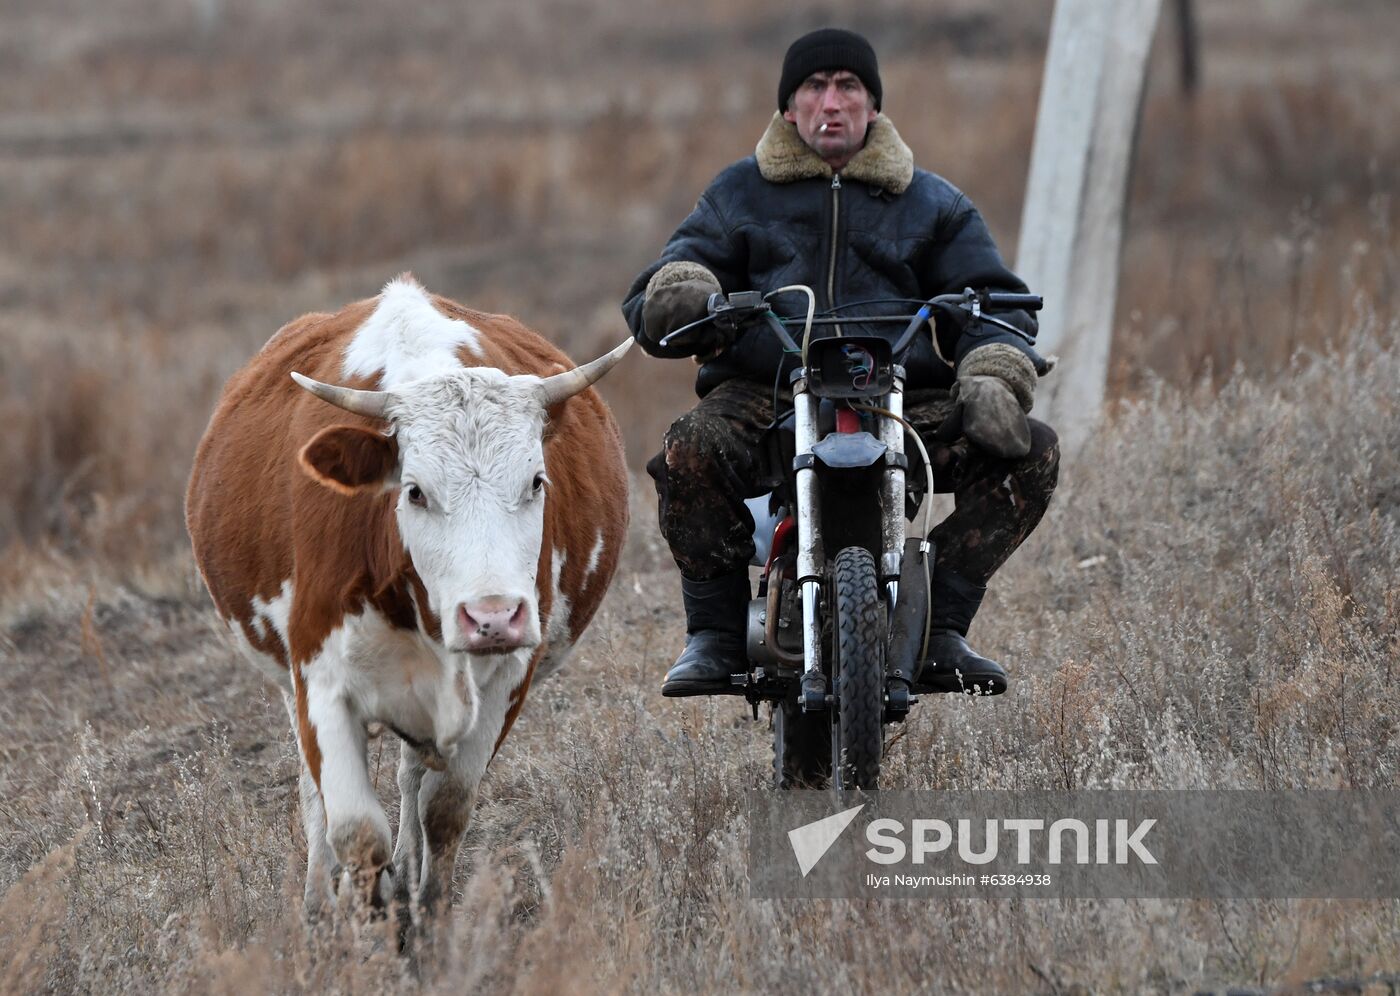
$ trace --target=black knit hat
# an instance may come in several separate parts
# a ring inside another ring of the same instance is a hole
[[[813,73],[832,70],[846,70],[855,74],[874,98],[876,111],[881,108],[882,90],[876,55],[867,39],[852,31],[833,28],[825,28],[808,33],[791,44],[784,58],[778,92],[778,106],[780,111],[786,110],[789,96]]]

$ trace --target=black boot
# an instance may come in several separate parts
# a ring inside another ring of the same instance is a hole
[[[747,613],[750,591],[747,567],[737,572],[707,581],[695,581],[682,577],[682,595],[687,618],[687,640],[684,650],[666,676],[662,691],[664,696],[675,697],[722,693],[730,691],[730,675],[747,672],[746,637]]]
[[[966,643],[965,636],[985,594],[985,586],[973,584],[953,571],[937,566],[931,580],[933,606],[928,652],[915,683],[915,693],[964,692],[971,694],[994,695],[1004,693],[1009,677],[999,664],[979,655]]]

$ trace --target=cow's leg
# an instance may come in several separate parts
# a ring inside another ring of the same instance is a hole
[[[478,787],[490,761],[510,707],[511,696],[526,678],[528,660],[519,655],[481,659],[471,664],[470,691],[477,701],[476,722],[457,746],[444,771],[428,771],[421,779],[417,809],[423,830],[423,857],[418,893],[419,902],[429,913],[450,889],[457,852],[478,794]]]
[[[304,914],[310,920],[318,920],[334,900],[334,882],[337,871],[336,858],[327,834],[326,816],[319,791],[303,758],[300,766],[299,789],[303,827],[307,842],[308,853],[307,870],[304,894]]]
[[[395,899],[406,907],[419,880],[422,858],[423,836],[419,807],[420,787],[427,769],[416,751],[406,743],[402,743],[397,778],[400,795],[400,814],[399,827],[392,860],[395,877]]]
[[[307,710],[312,744],[303,746],[304,753],[320,755],[320,787],[330,844],[341,865],[349,872],[357,899],[376,907],[384,905],[388,899],[380,879],[390,858],[390,829],[373,787],[367,765],[367,735],[364,722],[354,715],[339,689],[329,690],[312,680],[302,686],[307,697]]]
[[[328,839],[325,812],[320,794],[307,763],[305,753],[299,750],[299,790],[301,817],[307,848],[307,868],[304,892],[304,915],[310,920],[317,920],[333,901],[336,866],[335,856]],[[283,698],[295,732],[297,724],[295,700],[288,692]]]
[[[450,768],[444,771],[430,771],[424,774],[418,800],[418,813],[423,835],[423,852],[417,899],[426,914],[431,914],[450,888],[458,849],[469,819],[480,777],[479,773],[473,778]]]

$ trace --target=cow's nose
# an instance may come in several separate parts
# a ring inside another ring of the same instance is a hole
[[[507,649],[519,646],[523,638],[526,621],[526,604],[522,598],[489,597],[481,600],[461,604],[458,609],[458,624],[467,650]]]

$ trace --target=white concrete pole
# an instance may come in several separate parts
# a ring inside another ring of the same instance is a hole
[[[1055,427],[1069,453],[1082,443],[1100,416],[1103,404],[1119,271],[1124,208],[1149,54],[1162,0],[1056,0],[1040,100],[1016,268],[1034,292],[1044,295],[1046,305],[1040,319],[1039,352],[1059,355],[1060,365],[1039,387],[1035,413]]]

